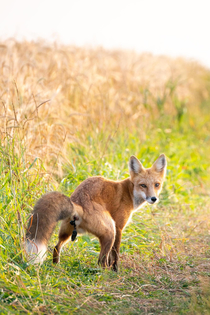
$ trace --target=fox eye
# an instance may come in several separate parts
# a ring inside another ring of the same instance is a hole
[[[155,183],[155,187],[159,187],[161,185],[159,183]]]
[[[144,184],[140,184],[141,187],[146,188],[148,187]]]

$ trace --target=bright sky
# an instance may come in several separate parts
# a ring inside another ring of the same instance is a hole
[[[138,52],[151,52],[155,54],[165,54],[173,56],[182,56],[197,60],[210,68],[210,0],[58,0],[0,0],[0,39],[4,39],[8,37],[14,36],[20,39],[30,39],[43,38],[49,41],[57,39],[62,43],[68,44],[96,46],[103,46],[106,48],[118,48],[135,50]]]

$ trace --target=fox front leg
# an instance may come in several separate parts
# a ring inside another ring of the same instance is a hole
[[[109,255],[109,266],[111,266],[112,270],[116,272],[118,271],[118,264],[120,248],[122,234],[122,230],[120,229],[116,229],[116,235],[114,244],[111,251]]]

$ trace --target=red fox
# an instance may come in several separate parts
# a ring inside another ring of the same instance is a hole
[[[129,162],[129,167],[130,177],[121,181],[112,181],[99,176],[89,178],[83,181],[76,189],[70,197],[58,192],[50,192],[41,197],[36,204],[30,219],[26,235],[27,241],[26,249],[34,263],[43,262],[47,248],[47,244],[56,225],[57,221],[63,220],[59,233],[59,240],[54,249],[53,256],[53,262],[58,264],[61,249],[63,245],[69,241],[71,236],[73,240],[77,233],[89,232],[98,237],[100,242],[101,247],[98,262],[102,267],[111,267],[115,272],[117,269],[122,232],[131,217],[132,213],[145,203],[153,204],[158,201],[158,196],[161,191],[166,172],[166,158],[164,154],[161,154],[151,167],[146,169],[135,156],[131,156]]]

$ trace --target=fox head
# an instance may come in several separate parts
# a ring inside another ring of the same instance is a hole
[[[134,186],[133,191],[133,197],[134,209],[136,209],[145,202],[153,204],[159,201],[158,197],[161,191],[165,176],[166,172],[166,168],[167,164],[165,155],[161,154],[159,157],[150,168],[144,168],[142,164],[135,156],[131,156],[129,162],[129,169],[131,180]]]

